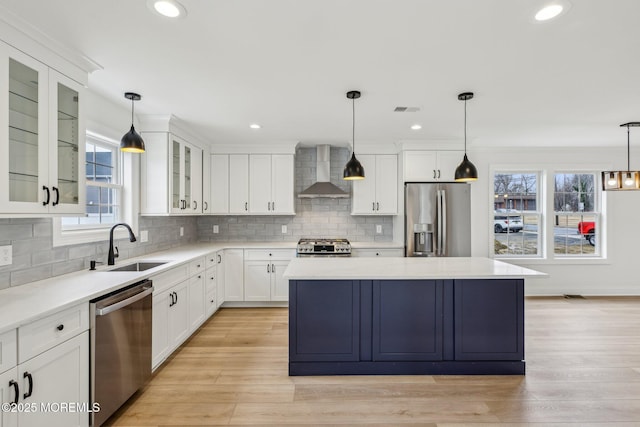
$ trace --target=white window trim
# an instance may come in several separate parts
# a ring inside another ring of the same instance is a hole
[[[577,171],[575,170],[565,171],[556,168],[553,172],[554,181],[551,186],[552,195],[555,195],[555,174],[592,174],[595,180],[594,185],[594,203],[596,210],[592,212],[565,212],[552,210],[551,215],[556,216],[556,215],[563,216],[574,215],[579,214],[597,216],[596,239],[603,241],[597,244],[598,252],[592,255],[588,254],[583,255],[563,254],[556,254],[554,249],[552,254],[553,258],[558,259],[578,260],[582,259],[595,260],[602,258],[601,253],[604,245],[601,243],[606,241],[602,239],[600,230],[603,224],[603,219],[602,212],[603,206],[602,199],[604,192],[597,190],[602,188],[601,175],[599,171],[595,170],[588,171],[584,170]],[[551,206],[555,206],[554,202]],[[551,228],[553,229],[553,223]]]
[[[509,261],[516,260],[536,261],[545,259],[546,249],[546,217],[544,213],[545,205],[545,200],[540,194],[540,189],[545,187],[545,178],[544,170],[530,167],[515,168],[512,166],[497,166],[490,166],[489,195],[495,195],[495,189],[494,179],[496,173],[513,174],[536,174],[538,177],[536,192],[537,196],[536,205],[536,211],[521,211],[522,215],[533,215],[538,216],[539,238],[539,253],[534,255],[516,254],[512,255],[496,256],[495,251],[495,244],[493,236],[494,214],[494,207],[490,200],[489,225],[489,240],[488,244],[490,257],[499,260]]]
[[[121,198],[122,220],[132,227],[134,234],[138,235],[139,191],[139,154],[127,153],[123,153],[120,164],[122,183],[130,183],[130,185],[123,185]],[[71,230],[62,230],[61,218],[53,218],[52,223],[52,230],[53,234],[52,239],[54,247],[97,242],[109,240],[109,233],[112,226],[108,225],[100,228],[86,228]],[[114,232],[114,238],[120,239],[128,237],[128,231],[122,227],[118,227]],[[86,132],[94,138],[109,141],[114,139],[88,131]]]
[[[494,195],[494,177],[496,172],[524,173],[529,172],[540,172],[541,186],[544,190],[543,196],[540,200],[541,206],[539,210],[542,216],[544,231],[544,236],[542,244],[542,256],[530,257],[517,256],[507,257],[496,257],[494,251],[494,242],[490,235],[488,241],[488,253],[490,258],[508,262],[516,261],[520,264],[527,265],[600,265],[611,264],[610,256],[612,255],[608,238],[607,198],[606,191],[599,191],[599,198],[600,218],[602,225],[599,236],[601,240],[600,254],[596,256],[588,256],[572,257],[564,255],[556,257],[548,248],[553,248],[553,223],[548,220],[548,207],[553,206],[554,182],[548,177],[553,177],[555,173],[560,173],[569,171],[577,173],[592,173],[602,170],[608,170],[607,165],[597,164],[581,164],[560,163],[556,164],[522,164],[517,166],[502,164],[489,164],[488,194]],[[493,205],[489,203],[489,212],[490,224],[493,225]],[[598,181],[596,185],[601,188],[600,176],[596,173]],[[490,234],[494,228],[489,227]]]

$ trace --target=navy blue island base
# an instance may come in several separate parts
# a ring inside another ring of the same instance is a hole
[[[417,374],[444,375],[450,374],[525,375],[524,346],[524,279],[452,279],[448,280],[289,280],[289,375],[410,375]]]

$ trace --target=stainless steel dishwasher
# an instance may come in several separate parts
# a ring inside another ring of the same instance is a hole
[[[91,327],[90,331],[91,345],[90,353],[91,361],[91,402],[100,404],[100,410],[91,414],[91,426],[98,427],[105,421],[151,377],[152,341],[152,295],[153,289],[151,280],[145,280],[92,301],[90,305]]]

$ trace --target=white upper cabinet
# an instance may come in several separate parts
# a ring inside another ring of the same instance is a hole
[[[0,213],[43,214],[83,214],[85,209],[85,131],[83,117],[84,87],[29,56],[0,42],[0,91],[3,95],[0,105],[0,128],[5,130],[0,142]]]
[[[169,214],[186,215],[203,214],[205,205],[203,198],[203,148],[186,141],[169,131],[142,131],[141,135],[145,142],[146,152],[141,154],[141,215],[165,215]]]
[[[256,154],[250,156],[250,171],[249,202],[250,212],[254,214],[294,214],[294,164],[292,155],[280,155]]]
[[[229,156],[225,154],[212,154],[210,157],[210,166],[209,170],[210,178],[209,186],[210,192],[210,202],[211,208],[208,213],[217,214],[225,214],[229,212],[229,181],[230,177],[229,172]]]
[[[249,213],[249,156],[245,154],[233,154],[229,156],[229,178],[227,182],[229,198],[229,209],[228,213],[235,214],[245,214]]]
[[[352,214],[357,215],[396,215],[398,210],[397,167],[397,155],[361,155],[356,156],[365,169],[365,179],[352,181],[353,185]]]
[[[211,154],[211,182],[210,180],[212,214],[227,214],[294,215],[294,156],[289,154]]]
[[[437,181],[450,182],[454,181],[455,170],[462,161],[464,155],[464,151],[403,151],[403,157],[404,163],[403,174],[404,182],[426,182]]]
[[[179,138],[174,135],[170,135],[171,143],[171,160],[170,164],[171,172],[171,201],[170,212],[177,214],[198,214],[203,212],[202,193],[202,149],[194,146]]]

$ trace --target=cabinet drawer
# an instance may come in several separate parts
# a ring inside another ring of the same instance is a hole
[[[56,313],[21,327],[18,330],[18,353],[19,363],[21,363],[79,334],[84,331],[89,329],[89,303],[84,303]]]
[[[205,268],[205,257],[201,257],[194,260],[189,263],[189,275],[192,276],[199,273],[203,272]]]
[[[17,364],[17,344],[16,331],[17,330],[13,329],[4,333],[0,334],[0,373],[1,373],[16,366]]]
[[[205,257],[205,268],[209,269],[210,268],[217,266],[218,262],[218,257],[217,252],[209,254]]]
[[[290,260],[295,258],[295,249],[245,249],[245,260],[268,260],[266,261],[275,260]]]
[[[185,280],[189,277],[189,264],[184,264],[161,273],[153,276],[151,278],[153,282],[154,289],[154,293],[159,293],[171,287],[172,286]]]

